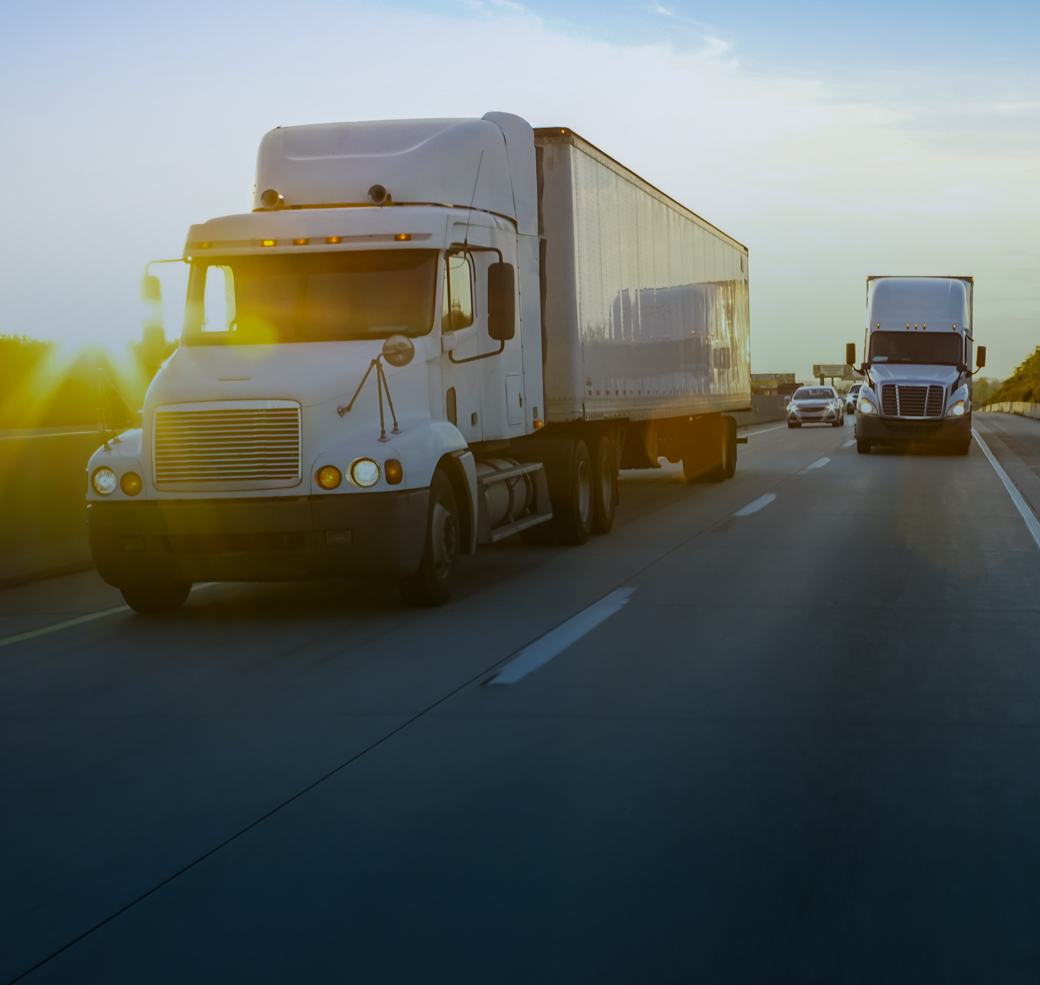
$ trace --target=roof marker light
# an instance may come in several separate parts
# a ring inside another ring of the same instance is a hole
[[[311,239],[307,238],[297,238],[292,241],[294,246],[298,246],[309,245]]]
[[[212,244],[211,242],[198,242],[195,246],[199,249],[207,249],[211,248]]]
[[[394,236],[396,241],[400,241],[402,242],[406,241],[410,241],[412,238],[411,234],[403,233],[399,233]]]
[[[331,236],[325,238],[325,243],[333,245],[342,243],[342,236]]]
[[[261,241],[261,247],[272,247],[276,245],[277,241],[273,239],[265,239]]]

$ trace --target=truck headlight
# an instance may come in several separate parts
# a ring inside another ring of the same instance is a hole
[[[356,460],[350,465],[349,478],[353,485],[363,488],[372,487],[380,479],[380,468],[376,462],[368,458],[361,458]]]
[[[91,481],[94,489],[97,494],[103,496],[107,496],[113,493],[117,485],[117,480],[115,472],[110,468],[105,465],[96,469],[92,474]]]
[[[947,410],[947,416],[952,417],[960,417],[965,415],[966,411],[966,404],[964,400],[958,400]]]
[[[858,407],[861,413],[865,415],[872,415],[877,413],[876,408],[872,402],[864,398],[859,401]]]

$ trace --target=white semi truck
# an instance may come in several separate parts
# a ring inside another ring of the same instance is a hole
[[[865,378],[856,400],[856,451],[866,455],[874,445],[906,445],[916,443],[933,443],[967,455],[971,441],[971,396],[973,341],[973,278],[949,276],[871,276],[867,278],[864,361],[860,369]],[[855,366],[855,343],[846,346],[846,363]],[[977,370],[985,366],[986,349],[977,347]]]
[[[258,154],[254,210],[191,226],[182,258],[190,270],[181,343],[148,388],[141,427],[105,444],[89,459],[87,503],[91,547],[100,573],[140,613],[179,607],[194,581],[282,580],[363,575],[392,577],[413,604],[440,604],[450,596],[457,557],[518,532],[527,542],[582,542],[612,528],[619,468],[658,468],[660,456],[681,464],[688,479],[727,479],[736,467],[735,411],[751,406],[747,249],[564,127],[536,130],[517,116],[491,112],[482,118],[348,123],[277,128],[264,136]],[[158,298],[158,282],[146,275],[145,295]]]

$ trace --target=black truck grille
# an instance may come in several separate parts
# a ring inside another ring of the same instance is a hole
[[[907,385],[883,384],[881,392],[882,414],[887,417],[920,418],[941,418],[943,412],[944,388],[938,385],[919,386]]]

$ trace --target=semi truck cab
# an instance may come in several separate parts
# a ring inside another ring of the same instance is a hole
[[[942,445],[959,454],[967,454],[971,441],[971,363],[973,355],[973,281],[971,277],[914,277],[872,276],[867,279],[867,320],[864,343],[863,384],[856,399],[856,440],[858,453],[867,454],[874,445],[904,445],[924,442]],[[979,346],[975,355],[978,370],[985,366],[985,347]],[[846,363],[856,364],[855,343],[847,345]]]

